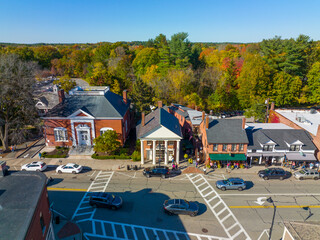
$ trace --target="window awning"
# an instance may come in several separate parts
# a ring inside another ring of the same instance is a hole
[[[250,157],[261,157],[259,156],[268,157],[283,157],[284,155],[284,153],[276,152],[268,152],[270,153],[264,152],[248,152],[247,156]]]
[[[286,156],[287,160],[292,161],[315,161],[317,160],[314,155],[314,154],[298,153],[287,153]]]
[[[210,160],[217,161],[245,161],[247,160],[245,154],[209,154]]]

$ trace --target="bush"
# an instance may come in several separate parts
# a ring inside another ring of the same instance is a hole
[[[45,158],[66,158],[67,155],[63,154],[59,155],[43,155],[45,156],[41,155]]]
[[[138,150],[134,151],[132,155],[131,156],[132,160],[135,161],[140,161],[141,160],[141,156],[140,151],[136,151]]]
[[[103,155],[101,156],[95,153],[91,156],[94,159],[131,159],[131,156],[123,155],[109,155],[107,156]]]

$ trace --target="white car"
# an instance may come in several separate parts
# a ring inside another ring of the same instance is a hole
[[[59,173],[75,173],[73,174],[80,173],[82,170],[82,166],[80,165],[75,164],[71,163],[69,163],[65,165],[61,165],[56,168],[56,172]]]
[[[23,165],[21,168],[22,171],[42,171],[46,170],[47,166],[46,163],[40,161],[38,162],[34,162],[27,164]]]

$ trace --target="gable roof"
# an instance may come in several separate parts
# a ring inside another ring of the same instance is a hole
[[[207,135],[207,139],[208,143],[220,144],[237,143],[247,143],[249,142],[247,136],[247,135],[244,129],[242,129],[242,119],[213,119],[209,120],[209,127],[206,131]]]
[[[307,131],[298,129],[247,129],[246,130],[249,141],[248,149],[256,149],[260,150],[264,148],[260,145],[265,143],[267,139],[271,140],[276,143],[275,148],[276,150],[280,150],[289,149],[287,143],[290,144],[295,142],[298,140],[304,144],[302,147],[303,150],[315,150],[316,148],[311,139],[311,137]]]
[[[109,90],[102,95],[80,94],[82,95],[72,95],[65,99],[64,103],[60,103],[49,112],[46,117],[67,117],[75,112],[80,109],[96,118],[107,118],[118,117],[120,118],[124,116],[128,109],[131,101],[127,98],[127,105],[123,101],[123,97],[112,92]]]
[[[171,114],[166,111],[162,108],[158,108],[153,112],[152,112],[145,116],[145,125],[141,127],[141,120],[140,122],[137,126],[137,137],[140,138],[149,134],[155,129],[160,127],[162,126],[166,128],[180,137],[182,137],[182,135],[180,125],[178,119]]]

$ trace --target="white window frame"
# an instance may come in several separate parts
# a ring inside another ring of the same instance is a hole
[[[104,133],[109,130],[114,131],[114,129],[110,127],[104,127],[100,129],[100,136],[104,134],[102,133]]]
[[[68,142],[68,136],[67,129],[62,127],[56,127],[58,128],[54,128],[54,134],[55,142]],[[63,132],[62,133],[62,134],[59,133]],[[64,134],[64,138],[63,136]]]
[[[290,144],[289,151],[297,152],[301,150],[302,145],[295,144],[292,144],[291,146]],[[294,148],[292,151],[291,147],[295,147]],[[298,146],[298,151],[297,149]]]

